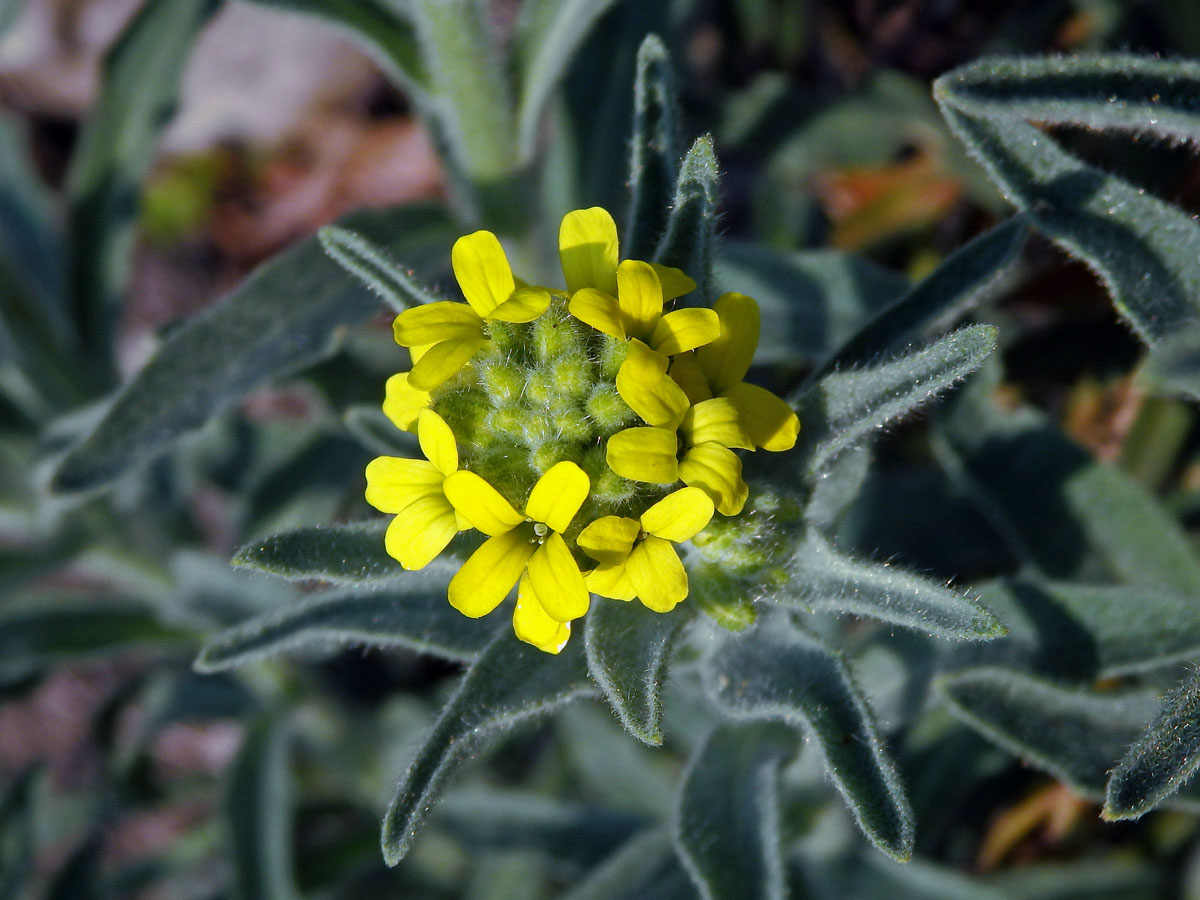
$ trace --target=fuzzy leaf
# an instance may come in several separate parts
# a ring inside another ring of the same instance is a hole
[[[711,284],[716,234],[716,209],[719,192],[719,172],[711,135],[705,135],[697,139],[686,155],[680,168],[673,201],[665,228],[654,254],[654,262],[680,268],[702,286]]]
[[[1140,379],[1153,389],[1161,392],[1179,394],[1195,399],[1200,399],[1200,328],[1192,326],[1181,329],[1178,333],[1164,338],[1153,345],[1145,362],[1139,372]]]
[[[781,844],[778,775],[780,767],[795,755],[800,742],[793,730],[770,722],[718,728],[698,750],[683,777],[674,823],[676,847],[703,900],[738,900],[745,897],[779,900],[787,896],[785,868]]]
[[[153,161],[159,136],[172,117],[185,64],[199,32],[221,5],[221,0],[152,0],[140,10],[105,59],[101,93],[84,124],[67,175],[67,278],[81,345],[105,354],[111,351],[118,299],[127,278],[137,219],[140,184]],[[113,377],[108,359],[96,373],[101,390]]]
[[[312,526],[276,534],[240,548],[232,558],[232,565],[252,568],[295,581],[319,580],[336,583],[361,583],[401,577],[406,573],[384,548],[384,535],[388,526],[387,518],[339,525]]]
[[[913,350],[871,367],[830,373],[792,402],[799,407],[804,429],[801,434],[808,451],[807,469],[811,473],[819,473],[841,452],[857,444],[882,427],[912,411],[978,368],[995,347],[997,331],[993,326],[966,326],[919,350]]]
[[[1186,213],[1115,176],[1088,165],[1061,148],[1053,138],[1017,117],[984,118],[970,103],[960,100],[956,72],[944,76],[935,83],[934,93],[948,122],[1001,188],[1036,227],[1072,255],[1080,258],[1101,277],[1120,313],[1144,341],[1151,344],[1200,317],[1200,227]],[[1138,103],[1136,90],[1131,99]]]
[[[595,690],[588,680],[584,654],[579,640],[572,641],[560,656],[549,655],[515,640],[506,626],[499,629],[461,680],[458,688],[443,709],[400,784],[384,818],[381,840],[385,863],[394,867],[408,852],[428,812],[459,762],[473,753],[495,732],[584,696],[595,696]]]
[[[770,598],[782,604],[869,617],[951,640],[988,640],[1004,635],[1005,629],[986,607],[973,598],[917,575],[892,566],[859,560],[840,554],[820,533],[810,530],[791,558],[789,565],[792,576],[787,587]]]
[[[343,423],[350,434],[361,444],[372,452],[380,455],[401,456],[420,459],[420,446],[416,435],[399,429],[388,419],[377,404],[356,404],[346,408],[343,414]]]
[[[233,764],[225,796],[225,809],[229,830],[230,848],[233,861],[235,894],[237,900],[296,900],[299,896],[294,883],[293,844],[291,803],[292,781],[289,766],[286,731],[278,721],[270,717],[262,717],[251,727]]]
[[[1166,798],[1178,792],[1181,786],[1191,778],[1200,762],[1200,670],[1193,669],[1180,685],[1165,698],[1158,716],[1112,771],[1108,784],[1103,817],[1111,820],[1137,818],[1155,808]]]
[[[376,313],[379,303],[328,259],[314,236],[267,261],[229,295],[173,332],[155,355],[118,394],[96,428],[61,461],[52,485],[60,491],[88,490],[109,483],[133,467],[164,452],[185,433],[194,430],[266,380],[312,363],[331,353],[341,330]],[[344,224],[402,251],[404,258],[417,266],[441,259],[451,240],[450,224],[441,210],[409,207],[391,211],[353,214]]]
[[[630,166],[630,209],[625,235],[625,254],[627,258],[644,259],[654,252],[655,244],[666,229],[674,187],[678,177],[677,120],[678,116],[674,78],[668,51],[659,36],[650,34],[643,40],[638,52],[634,90],[634,111]]]
[[[977,237],[953,253],[930,274],[897,300],[878,313],[816,371],[814,379],[829,372],[867,363],[918,336],[937,322],[951,322],[990,296],[1012,270],[1028,237],[1028,223],[1019,215]]]
[[[594,602],[586,619],[585,644],[590,675],[603,691],[626,730],[644,743],[658,745],[662,743],[662,691],[668,661],[675,640],[687,618],[679,611],[668,614],[655,613],[636,603],[602,599]]]
[[[563,896],[562,900],[670,900],[696,900],[697,892],[673,849],[671,840],[666,830],[648,830],[634,836],[572,890]]]
[[[441,298],[415,283],[396,262],[391,259],[385,251],[363,236],[347,229],[328,225],[318,232],[318,239],[327,253],[366,287],[398,313],[413,306],[437,301]]]
[[[36,846],[34,793],[39,770],[36,765],[25,769],[9,783],[0,799],[0,900],[15,900],[23,894],[23,887],[32,869]]]
[[[864,834],[885,854],[904,861],[912,855],[913,825],[910,805],[862,695],[838,656],[815,639],[786,625],[784,620],[778,619],[725,641],[714,653],[704,677],[710,696],[732,716],[739,719],[779,719],[801,731],[810,733],[822,750],[830,776],[846,800]]]
[[[344,644],[362,644],[385,647],[401,647],[454,660],[469,661],[480,651],[490,635],[449,606],[445,589],[455,568],[435,565],[424,571],[408,573],[386,589],[349,593],[342,591],[314,595],[292,606],[268,613],[219,634],[203,648],[194,665],[201,672],[222,671],[296,650],[311,648],[323,649]]]

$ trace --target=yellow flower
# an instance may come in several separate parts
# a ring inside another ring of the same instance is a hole
[[[473,527],[490,536],[465,563],[449,584],[449,603],[468,617],[482,617],[495,609],[519,579],[518,599],[512,622],[518,638],[554,654],[564,647],[570,634],[570,621],[585,614],[591,600],[581,572],[562,535],[586,499],[591,484],[586,474],[573,462],[561,461],[545,472],[532,489],[522,515],[490,484],[472,471],[458,471],[445,479],[444,490],[451,504]]]
[[[420,413],[431,406],[431,394],[427,391],[420,390],[411,386],[409,382],[410,372],[402,372],[389,377],[385,385],[385,397],[382,407],[384,413],[397,428],[406,431],[415,431]]]
[[[795,444],[800,427],[799,419],[787,403],[766,389],[742,381],[750,366],[758,344],[760,325],[759,307],[752,298],[736,293],[726,293],[713,304],[721,324],[721,336],[691,353],[675,356],[669,373],[693,404],[701,404],[713,398],[728,399],[737,410],[741,426],[752,442],[750,449],[781,451],[791,449]]]
[[[488,341],[483,322],[488,319],[514,323],[530,322],[542,314],[550,303],[550,293],[543,288],[518,285],[499,241],[491,232],[479,231],[458,239],[452,249],[452,268],[467,303],[440,301],[404,310],[394,321],[394,337],[401,346],[424,349],[409,375],[408,382],[415,389],[431,391],[460,370]]]
[[[422,569],[441,552],[458,531],[464,530],[470,525],[458,515],[443,491],[445,479],[458,469],[458,453],[453,433],[444,420],[430,409],[418,413],[418,439],[427,460],[380,456],[369,463],[366,470],[366,501],[382,512],[396,514],[385,535],[385,548],[406,570]]]
[[[581,549],[601,564],[586,576],[587,587],[592,591],[603,596],[627,601],[638,597],[647,608],[661,613],[669,611],[689,594],[687,575],[673,544],[691,539],[709,523],[714,511],[713,502],[704,491],[694,487],[686,487],[670,494],[647,509],[638,520],[615,516],[605,516],[589,524],[579,535],[578,542]]]
[[[615,380],[619,395],[650,426],[629,428],[612,435],[607,442],[606,459],[610,468],[622,477],[643,483],[672,484],[680,480],[705,492],[723,515],[737,515],[748,498],[748,487],[741,476],[742,462],[730,448],[751,449],[751,442],[740,424],[738,410],[728,398],[711,398],[692,405],[684,391],[667,374],[668,358],[634,339]],[[685,451],[680,459],[681,444]]]
[[[571,296],[583,289],[594,289],[612,297],[618,294],[617,274],[619,257],[619,242],[615,223],[608,211],[598,207],[569,212],[561,221],[559,236],[559,256],[568,292]],[[678,268],[654,264],[650,264],[659,278],[664,301],[669,301],[695,290],[697,284]]]

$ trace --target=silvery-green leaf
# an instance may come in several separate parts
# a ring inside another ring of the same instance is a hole
[[[343,412],[343,423],[354,438],[371,451],[382,455],[405,456],[419,459],[420,449],[416,434],[398,429],[386,416],[377,404],[357,404],[349,407]]]
[[[516,640],[507,626],[497,629],[495,636],[478,656],[443,709],[400,784],[384,818],[381,840],[385,863],[394,867],[408,852],[426,816],[457,765],[480,748],[493,733],[583,696],[595,696],[595,689],[588,680],[582,643],[577,636],[559,656],[547,654]],[[487,628],[486,623],[477,623],[478,628]]]
[[[1167,336],[1155,343],[1138,374],[1140,379],[1152,389],[1168,393],[1181,394],[1194,399],[1200,399],[1200,328],[1192,326],[1180,329],[1178,333]]]
[[[779,768],[795,754],[800,743],[794,731],[780,724],[766,722],[729,726],[716,730],[698,750],[683,775],[674,823],[674,837],[677,849],[703,900],[739,900],[746,897],[781,900],[787,896],[785,866],[781,844],[778,778]]]
[[[671,839],[666,830],[647,830],[635,835],[564,896],[562,900],[671,900],[696,900],[698,894],[673,848]]]
[[[1169,885],[1171,877],[1165,869],[1133,855],[1111,854],[1099,857],[1091,856],[1071,861],[1059,860],[1008,867],[987,877],[987,882],[1007,898],[1023,900],[1159,900],[1172,889]]]
[[[382,518],[340,525],[313,526],[275,534],[240,548],[231,561],[234,566],[252,568],[292,580],[302,581],[317,580],[338,583],[359,583],[395,578],[406,574],[397,562],[387,554],[384,545],[384,536],[390,520]]]
[[[338,226],[327,226],[318,231],[318,239],[327,253],[366,287],[398,313],[412,306],[434,302],[441,299],[418,284],[381,248],[360,234]]]
[[[657,745],[662,743],[662,688],[666,678],[666,667],[675,639],[688,617],[680,610],[665,614],[655,613],[638,603],[596,598],[586,618],[584,636],[590,674],[602,690],[625,729],[632,735],[647,744]]]
[[[780,719],[814,739],[824,755],[827,770],[867,837],[882,851],[902,861],[912,856],[913,826],[910,804],[865,700],[839,657],[812,637],[789,626],[784,618],[776,617],[750,631],[726,638],[710,659],[704,674],[707,691],[731,716],[740,719]]]
[[[378,310],[378,301],[328,258],[315,237],[306,239],[263,264],[233,292],[171,333],[154,357],[120,391],[96,428],[60,462],[52,486],[61,491],[81,491],[107,484],[135,466],[164,452],[183,435],[197,428],[267,380],[315,362],[333,351],[342,329],[368,318]],[[380,242],[416,267],[441,259],[452,240],[450,223],[440,209],[406,207],[390,211],[357,213],[344,220],[344,224]]]
[[[1160,805],[1164,799],[1173,795],[1191,778],[1200,762],[1200,670],[1193,669],[1177,688],[1167,695],[1157,716],[1146,731],[1117,764],[1108,781],[1104,817],[1108,819],[1137,818]]]
[[[924,900],[1013,900],[1012,896],[985,884],[982,880],[952,868],[917,859],[901,864],[878,854],[859,852],[827,860],[814,860],[805,866],[806,882],[819,884],[821,896],[855,898],[917,898]]]
[[[579,704],[564,709],[556,718],[561,724],[558,734],[568,766],[587,795],[597,797],[607,807],[631,811],[655,819],[662,817],[674,804],[676,771],[671,759],[654,749],[632,739],[602,704]],[[613,778],[613,771],[621,772],[621,778]]]
[[[677,101],[670,58],[666,47],[657,35],[649,34],[639,47],[634,88],[634,111],[630,166],[630,205],[627,225],[624,231],[624,254],[627,258],[645,259],[652,253],[659,238],[665,232],[679,165],[679,152],[677,148]]]
[[[435,563],[420,572],[408,572],[385,588],[351,592],[341,590],[313,595],[290,606],[264,614],[217,635],[204,646],[194,665],[201,672],[221,671],[293,651],[308,649],[322,650],[352,644],[386,647],[401,647],[454,660],[469,661],[481,650],[491,635],[489,630],[451,608],[446,598],[446,587],[456,568]]]
[[[830,373],[792,401],[798,406],[804,427],[800,437],[807,451],[807,469],[809,473],[818,473],[841,452],[861,442],[886,425],[916,409],[978,368],[996,346],[996,329],[991,326],[978,325],[964,327],[923,348],[902,353],[884,362],[864,368]]]
[[[654,253],[654,262],[680,268],[704,288],[711,283],[716,237],[716,209],[719,193],[719,172],[711,135],[704,135],[696,140],[687,153],[679,170],[674,197],[664,231]]]
[[[975,598],[892,565],[868,562],[842,554],[817,532],[810,529],[791,557],[788,566],[792,576],[785,587],[772,592],[770,598],[781,604],[870,617],[939,637],[955,640],[988,640],[1004,635],[1005,629],[992,613]]]

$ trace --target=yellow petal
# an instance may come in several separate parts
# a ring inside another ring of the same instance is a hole
[[[630,341],[627,355],[617,374],[616,387],[623,400],[649,425],[674,431],[678,428],[689,408],[687,395],[666,373],[668,359],[636,339]]]
[[[458,239],[453,246],[451,258],[453,271],[465,298],[472,309],[481,317],[489,316],[496,307],[508,299],[516,287],[512,272],[503,249],[495,235],[487,231],[478,231]]]
[[[624,317],[616,298],[606,293],[590,288],[584,288],[574,293],[569,302],[569,311],[575,318],[603,333],[622,340],[627,337],[624,325]]]
[[[590,480],[585,472],[574,462],[562,461],[555,464],[542,475],[532,489],[526,505],[526,515],[535,521],[544,523],[555,532],[565,531],[585,500],[590,488]]]
[[[539,317],[547,308],[551,299],[550,292],[542,287],[519,287],[504,301],[488,314],[488,318],[511,323],[523,323],[530,322]]]
[[[637,593],[628,577],[624,562],[617,564],[602,563],[585,576],[585,583],[590,591],[603,597],[625,601],[629,601],[635,598]]]
[[[688,450],[679,466],[679,476],[687,485],[700,488],[712,498],[718,511],[728,517],[740,513],[748,496],[748,487],[741,477],[742,465],[740,458],[729,449],[717,443],[705,443]]]
[[[434,344],[450,340],[483,339],[482,319],[471,307],[461,303],[446,301],[439,301],[408,309],[398,315],[393,322],[394,337],[398,344],[409,348]]]
[[[379,457],[369,462],[366,468],[367,486],[364,499],[371,505],[384,513],[398,513],[409,505],[431,494],[441,494],[443,475],[429,461],[396,457]]]
[[[670,484],[678,480],[678,463],[677,459],[678,441],[675,431],[651,427],[639,427],[622,430],[609,438],[606,450],[606,461],[613,471],[624,478],[645,483]]]
[[[754,443],[741,425],[742,419],[738,409],[732,401],[724,397],[718,397],[696,404],[687,410],[680,429],[686,444],[693,446],[713,442],[727,447],[754,450]]]
[[[415,365],[425,353],[429,351],[436,344],[422,344],[420,345],[414,345],[409,347],[410,357],[412,364]]]
[[[641,528],[638,521],[629,518],[610,515],[595,520],[583,529],[578,536],[577,544],[588,556],[603,563],[616,564],[623,563],[628,556]]]
[[[610,214],[599,206],[568,213],[561,222],[559,236],[559,251],[562,268],[568,291],[572,294],[584,288],[594,288],[614,296],[617,291],[616,272],[618,264],[618,242],[616,226]]]
[[[742,380],[751,365],[759,340],[760,320],[758,305],[752,298],[736,293],[726,293],[719,298],[713,306],[721,321],[722,329],[720,337],[697,350],[697,360],[707,376],[713,391],[719,394]]]
[[[697,283],[678,268],[653,263],[651,264],[659,278],[664,302],[675,299],[696,289]]]
[[[409,384],[416,389],[430,391],[439,386],[459,372],[488,341],[482,339],[448,340],[434,345],[415,364],[409,375]]]
[[[458,469],[458,456],[455,438],[452,431],[445,421],[436,413],[428,409],[421,412],[418,419],[418,437],[422,451],[433,465],[444,475],[450,475]]]
[[[687,308],[673,311],[662,316],[654,328],[650,342],[654,349],[666,355],[675,355],[707,344],[718,338],[721,332],[721,325],[717,314],[712,309],[696,308]]]
[[[517,600],[513,616],[514,631],[518,639],[530,644],[547,653],[558,654],[566,645],[570,636],[570,622],[557,622],[546,614],[526,574],[519,582]]]
[[[409,383],[409,372],[402,372],[389,377],[385,386],[385,397],[382,407],[384,414],[399,428],[406,431],[413,431],[421,411],[429,407],[431,400],[431,393],[412,387]]]
[[[469,617],[478,618],[491,612],[507,595],[519,578],[536,547],[523,528],[491,537],[471,555],[450,581],[448,588],[448,600],[453,607]]]
[[[430,495],[408,506],[391,521],[385,536],[385,547],[390,556],[398,560],[405,569],[412,570],[421,569],[438,556],[458,531],[454,510],[441,492],[435,495]]]
[[[509,532],[525,520],[497,490],[475,472],[460,470],[446,477],[443,486],[444,493],[457,512],[469,521],[473,527],[486,534],[496,536]]]
[[[528,561],[528,575],[532,586],[546,614],[556,621],[565,622],[578,618],[586,613],[590,603],[590,596],[579,568],[561,535],[557,533],[551,533]]]
[[[626,570],[641,602],[652,611],[663,613],[668,612],[688,595],[688,576],[671,542],[650,535],[634,548],[626,565]]]
[[[706,377],[696,360],[694,352],[679,354],[672,359],[669,375],[683,389],[691,404],[699,403],[714,396],[710,388]]]
[[[743,382],[739,382],[724,392],[723,396],[727,398],[736,406],[741,417],[742,427],[757,447],[770,451],[778,452],[790,449],[795,445],[800,427],[798,416],[785,401],[764,388]]]
[[[703,529],[710,521],[714,512],[714,502],[704,491],[695,487],[684,487],[670,494],[646,510],[639,519],[642,529],[665,540],[680,542],[689,540]]]
[[[662,313],[663,307],[663,296],[658,277],[650,264],[637,260],[624,260],[617,269],[618,301],[626,320],[626,329],[629,335],[648,341]]]

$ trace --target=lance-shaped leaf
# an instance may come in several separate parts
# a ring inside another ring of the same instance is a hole
[[[363,236],[347,229],[335,226],[328,226],[318,231],[318,238],[327,253],[371,291],[398,313],[415,305],[435,302],[442,299],[419,285],[381,248]]]
[[[594,603],[586,619],[585,644],[590,674],[603,691],[625,729],[633,736],[649,745],[662,744],[662,690],[666,675],[666,666],[676,637],[688,617],[680,611],[669,614],[655,613],[639,604],[601,599]]]
[[[482,649],[491,634],[450,607],[446,597],[446,587],[456,568],[435,563],[423,571],[408,573],[385,589],[360,592],[339,591],[314,595],[286,608],[272,611],[219,634],[203,648],[194,665],[201,672],[221,671],[285,653],[308,648],[323,650],[340,645],[358,643],[384,647],[401,647],[454,660],[469,661]]]
[[[628,841],[604,863],[598,866],[573,889],[563,896],[562,900],[629,900],[634,897],[643,900],[696,900],[696,890],[673,848],[670,836],[665,829],[640,832]]]
[[[233,863],[235,889],[238,900],[296,900],[299,895],[294,884],[293,830],[291,806],[292,778],[290,773],[286,728],[272,716],[264,716],[252,725],[232,766],[225,796],[225,811]]]
[[[1125,819],[1136,818],[1155,808],[1166,798],[1176,793],[1193,774],[1200,763],[1200,670],[1194,670],[1165,698],[1158,716],[1112,771],[1108,784],[1103,816],[1108,819]]]
[[[678,851],[703,900],[739,900],[746,897],[781,900],[787,895],[778,794],[778,771],[796,752],[800,741],[794,731],[777,723],[755,723],[718,729],[700,746],[683,777],[674,822],[674,836]]]
[[[785,620],[776,617],[767,628],[761,625],[747,633],[729,638],[713,653],[705,673],[705,684],[712,698],[737,719],[779,719],[815,738],[824,755],[827,768],[838,790],[842,793],[863,832],[880,850],[901,861],[912,856],[913,825],[910,805],[863,696],[840,659],[816,639],[787,625]]]
[[[927,347],[906,353],[875,366],[828,374],[793,401],[793,406],[799,405],[801,418],[805,425],[801,435],[807,450],[807,468],[810,473],[818,473],[841,452],[861,442],[877,430],[917,408],[979,367],[996,346],[996,330],[993,326],[965,326]]]
[[[312,526],[275,534],[240,548],[231,561],[234,566],[244,566],[296,581],[318,580],[337,583],[359,583],[395,578],[405,574],[396,561],[385,552],[384,539],[389,520],[381,519],[340,525]]]
[[[195,429],[269,379],[317,361],[332,351],[343,328],[366,319],[378,310],[378,301],[328,258],[314,236],[267,261],[228,296],[173,332],[156,354],[119,393],[95,429],[61,461],[52,483],[56,490],[84,490],[101,486],[165,451],[184,434]],[[417,267],[441,259],[452,238],[449,223],[440,209],[413,208],[353,214],[343,223],[398,251]]]
[[[367,449],[380,455],[401,456],[419,458],[420,448],[417,436],[411,432],[401,431],[386,416],[377,404],[356,404],[345,408],[342,418],[347,431]]]
[[[137,13],[105,60],[102,90],[81,134],[67,176],[66,190],[68,199],[67,260],[68,283],[81,345],[94,353],[109,354],[115,325],[117,299],[127,277],[138,209],[139,185],[153,161],[159,135],[171,119],[185,63],[199,32],[220,6],[220,0],[152,0]],[[111,360],[104,359],[96,370],[100,389],[109,387]]]
[[[1146,343],[1153,343],[1200,317],[1200,226],[1187,214],[1119,178],[1088,165],[1065,151],[1048,135],[1022,120],[1010,118],[985,118],[958,103],[953,72],[935,82],[935,94],[949,123],[1013,203],[1026,213],[1035,226],[1071,254],[1082,259],[1103,280],[1119,312]]]
[[[547,654],[515,640],[506,628],[501,628],[467,671],[453,696],[449,699],[402,780],[384,818],[381,841],[384,858],[388,866],[396,865],[408,852],[429,810],[457,765],[497,731],[581,697],[596,694],[588,679],[582,641],[575,640],[558,656]]]
[[[664,231],[654,254],[654,262],[682,269],[701,285],[710,285],[716,236],[716,209],[719,192],[719,173],[711,135],[704,135],[697,139],[686,155],[679,171],[674,198]]]
[[[7,787],[0,801],[0,900],[14,900],[22,895],[25,882],[32,868],[36,842],[34,814],[35,810],[34,795],[38,771],[37,766],[31,766],[16,776]]]
[[[1031,764],[1052,774],[1084,797],[1103,800],[1110,770],[1142,733],[1159,708],[1159,699],[1152,690],[1115,691],[1100,693],[1070,687],[1014,670],[995,667],[980,667],[942,677],[937,688],[957,717],[998,745]],[[1200,791],[1189,786],[1170,803],[1196,809]]]
[[[972,597],[897,567],[864,561],[840,553],[820,534],[811,529],[791,557],[788,566],[792,576],[787,586],[773,593],[770,598],[782,604],[870,617],[935,636],[956,640],[989,640],[1003,635],[1006,630],[988,610]]]
[[[1099,55],[1051,56],[1036,58],[990,58],[965,65],[944,76],[937,85],[942,97],[955,107],[986,118],[1016,118],[1044,123],[1148,133],[1177,140],[1193,140],[1200,136],[1200,63],[1115,53]]]
[[[1018,215],[977,237],[953,253],[930,274],[900,298],[879,312],[815,372],[813,380],[829,372],[866,363],[919,336],[921,332],[939,322],[949,323],[990,296],[1011,271],[1028,237],[1028,222]]]
[[[653,34],[646,36],[638,51],[634,89],[634,112],[630,164],[630,206],[624,241],[627,258],[644,259],[653,253],[658,240],[665,231],[678,171],[676,92],[669,54],[660,37]]]

